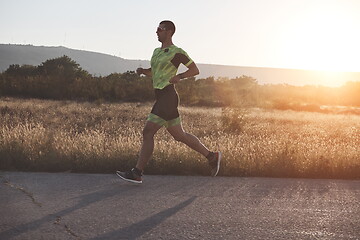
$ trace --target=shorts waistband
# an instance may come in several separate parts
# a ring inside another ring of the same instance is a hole
[[[175,87],[174,84],[171,84],[162,89],[155,89],[155,96],[157,97],[165,95],[163,94],[176,93]]]

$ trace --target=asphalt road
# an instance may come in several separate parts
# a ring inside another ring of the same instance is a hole
[[[0,239],[164,239],[328,239],[360,239],[360,181],[296,179],[211,177],[187,176],[145,176],[143,185],[136,185],[124,182],[114,174],[32,173],[0,172]]]

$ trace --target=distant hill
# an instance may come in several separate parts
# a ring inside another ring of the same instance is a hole
[[[66,55],[80,64],[81,67],[92,74],[105,76],[115,72],[125,72],[128,70],[133,70],[140,66],[149,66],[149,61],[135,60],[128,60],[118,57],[100,53],[71,49],[63,47],[50,47],[26,45],[10,45],[0,44],[0,71],[4,71],[12,64],[17,64],[21,65],[26,64],[36,66],[49,59],[60,57]]]
[[[87,51],[71,49],[64,47],[51,47],[26,45],[0,44],[0,72],[4,71],[12,64],[24,65],[25,64],[36,66],[47,60],[65,55],[67,55],[81,65],[80,66],[91,74],[105,76],[115,72],[122,73],[129,70],[133,71],[140,66],[146,68],[150,66],[149,60],[131,60],[105,54]],[[233,66],[206,64],[197,63],[200,70],[200,75],[196,78],[204,78],[212,76],[216,78],[221,77],[225,77],[232,78],[244,75],[253,77],[261,84],[278,84],[301,85],[340,85],[345,82],[350,81],[360,81],[360,72],[346,72],[329,74],[317,71],[290,69]]]

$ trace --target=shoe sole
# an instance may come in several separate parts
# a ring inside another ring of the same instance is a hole
[[[218,172],[219,172],[221,159],[222,157],[221,152],[219,152],[218,160],[217,164],[217,168],[215,174],[212,175],[213,177],[217,176]]]
[[[122,176],[117,172],[116,171],[116,175],[121,178],[121,179],[126,181],[129,182],[133,183],[140,184],[143,182],[141,181],[133,180],[125,178]]]

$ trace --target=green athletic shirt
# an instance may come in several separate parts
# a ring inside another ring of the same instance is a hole
[[[176,75],[178,68],[181,63],[188,67],[193,61],[183,49],[179,48],[174,45],[172,45],[164,49],[156,48],[153,53],[151,60],[151,70],[152,74],[153,86],[156,89],[162,89],[170,84],[169,80]]]

